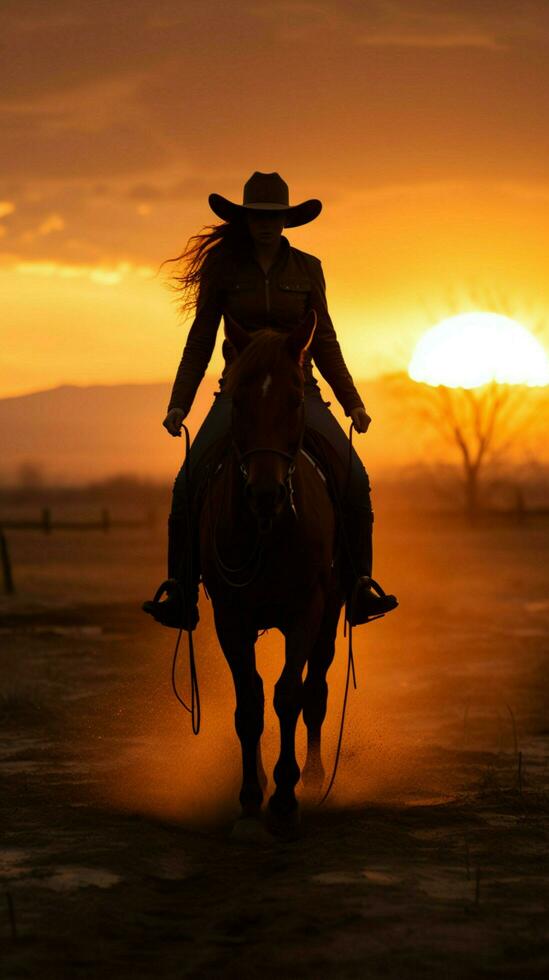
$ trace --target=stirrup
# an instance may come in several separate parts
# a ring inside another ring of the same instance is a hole
[[[174,578],[168,578],[161,583],[152,600],[148,600],[142,603],[141,609],[151,615],[155,620],[163,625],[175,628],[195,630],[199,617],[197,604],[188,612],[185,607],[186,601],[180,582]],[[161,603],[160,599],[165,592],[168,598]]]
[[[395,609],[398,605],[398,601],[393,594],[387,594],[376,580],[369,575],[364,575],[359,577],[355,583],[352,593],[346,604],[346,618],[352,626],[361,625],[383,617],[386,613]],[[361,612],[357,607],[357,600],[358,594],[367,587],[378,596],[369,596],[373,599],[382,599],[387,601],[381,603],[381,610],[370,614],[367,609]]]

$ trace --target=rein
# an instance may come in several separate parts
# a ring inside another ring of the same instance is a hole
[[[215,524],[213,518],[211,493],[207,492],[210,522],[210,539],[218,573],[223,582],[231,587],[240,588],[248,586],[258,574],[263,555],[262,542],[262,535],[259,533],[250,556],[239,566],[230,566],[222,561],[217,544],[217,532],[219,513]],[[244,574],[245,570],[251,565],[255,565],[248,580],[241,582],[235,580],[232,576]]]
[[[191,716],[193,734],[198,735],[200,730],[201,716],[200,697],[198,679],[196,668],[192,630],[188,628],[189,660],[189,669],[191,689],[191,703],[190,707],[180,695],[177,688],[176,675],[177,661],[179,646],[183,629],[180,627],[173,657],[171,678],[173,691],[178,701]],[[192,565],[193,553],[191,533],[192,533],[192,515],[189,489],[190,479],[190,437],[188,428],[183,422],[183,428],[185,432],[185,458],[188,463],[185,472],[186,495],[187,537],[189,544],[187,551],[187,582],[191,582],[193,569]]]
[[[349,605],[349,611],[345,610],[344,627],[344,638],[348,627],[348,647],[346,677],[340,724],[336,752],[331,776],[327,788],[317,806],[322,806],[327,799],[334,784],[338,768],[342,744],[350,680],[351,676],[354,690],[357,689],[356,675],[352,642],[352,632],[351,613],[354,603],[355,595],[353,591]],[[350,549],[344,524],[340,496],[336,492],[336,497],[339,520],[339,526],[351,565],[353,570],[353,574],[356,580],[357,571],[352,560],[352,554]],[[346,492],[349,485],[352,461],[352,443],[353,423],[351,423],[349,433],[349,454],[346,483]]]

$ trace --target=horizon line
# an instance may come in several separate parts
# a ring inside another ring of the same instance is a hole
[[[71,388],[84,389],[95,388],[138,387],[164,385],[173,385],[173,380],[167,379],[161,379],[156,381],[127,381],[105,382],[98,381],[85,383],[73,382],[59,382],[47,387],[34,388],[10,394],[0,394],[0,401],[23,397],[50,392],[64,388]],[[380,380],[398,375],[408,375],[406,370],[386,371],[378,374],[359,377],[353,382],[357,385],[368,382]],[[219,379],[213,374],[206,373],[202,379],[201,384],[209,379],[217,385]],[[327,382],[321,377],[319,381],[329,386]]]

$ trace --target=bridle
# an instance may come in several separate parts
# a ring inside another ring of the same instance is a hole
[[[263,452],[273,453],[289,461],[289,465],[283,481],[284,486],[286,487],[288,500],[294,517],[297,519],[297,513],[294,498],[294,490],[292,478],[295,471],[296,460],[302,448],[305,429],[305,416],[303,411],[302,422],[297,447],[292,454],[276,448],[259,446],[242,453],[241,452],[233,436],[232,445],[239,465],[239,469],[245,481],[247,481],[249,476],[249,472],[246,460],[255,454]],[[302,401],[302,408],[304,405],[304,395]]]
[[[244,588],[251,584],[256,578],[260,571],[263,560],[265,536],[272,528],[272,521],[267,528],[258,527],[257,537],[249,556],[238,566],[230,566],[222,558],[217,543],[217,524],[212,511],[211,494],[208,494],[210,513],[211,543],[218,574],[225,584],[235,588]],[[247,482],[249,474],[247,460],[252,456],[261,452],[271,452],[289,461],[289,465],[283,482],[287,492],[287,499],[295,519],[297,520],[297,512],[294,499],[294,490],[292,478],[295,471],[296,460],[303,444],[305,428],[305,417],[304,411],[296,451],[292,453],[270,447],[258,446],[242,453],[232,434],[232,446],[242,478]],[[305,404],[302,397],[302,406]]]

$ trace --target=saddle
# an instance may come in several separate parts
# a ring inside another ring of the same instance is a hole
[[[303,450],[311,459],[325,482],[328,493],[334,507],[336,524],[336,556],[337,564],[341,566],[341,574],[346,564],[346,558],[350,557],[348,540],[345,529],[344,503],[348,478],[347,470],[339,456],[331,444],[324,436],[312,429],[306,428],[304,437]]]
[[[214,442],[203,460],[201,460],[199,478],[193,477],[192,520],[198,522],[200,511],[204,498],[205,491],[210,478],[213,475],[218,471],[223,462],[228,456],[231,449],[231,433],[227,433]]]
[[[306,428],[303,443],[303,450],[311,459],[325,481],[332,503],[337,507],[344,494],[346,478],[346,473],[341,460],[331,444],[324,436],[312,429]]]

